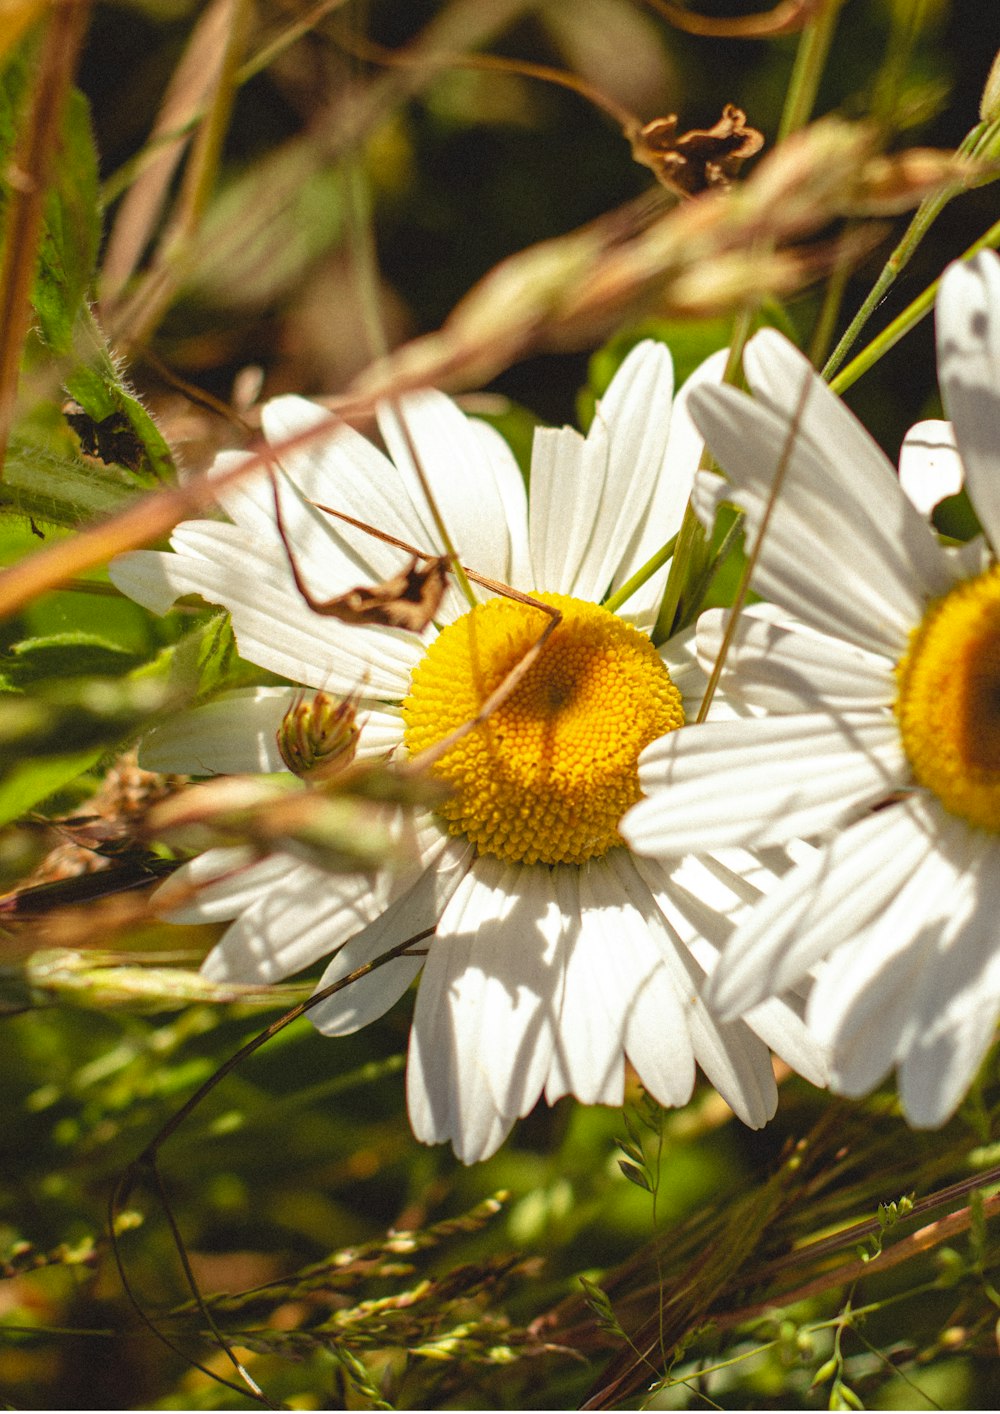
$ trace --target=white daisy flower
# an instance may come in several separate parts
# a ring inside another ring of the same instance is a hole
[[[702,445],[680,396],[672,408],[672,365],[664,347],[646,342],[624,361],[585,439],[570,429],[539,431],[534,444],[529,505],[518,468],[503,439],[432,391],[380,410],[378,423],[392,462],[363,437],[300,398],[279,398],[264,409],[264,431],[274,445],[324,420],[329,434],[283,457],[282,510],[300,573],[317,598],[390,577],[400,568],[401,551],[315,508],[329,505],[425,551],[438,543],[411,456],[412,440],[454,544],[478,574],[540,596],[564,614],[540,658],[489,720],[451,748],[434,769],[453,791],[436,815],[425,810],[396,823],[415,860],[409,869],[337,876],[285,853],[256,863],[245,850],[213,850],[179,871],[182,883],[204,885],[184,919],[235,919],[203,966],[210,978],[270,983],[334,954],[319,986],[326,987],[408,937],[434,928],[424,957],[400,957],[313,1008],[310,1019],[326,1035],[351,1033],[388,1010],[422,969],[409,1046],[406,1093],[414,1133],[427,1143],[449,1140],[466,1163],[488,1156],[543,1093],[550,1103],[570,1092],[586,1103],[621,1104],[626,1056],[662,1104],[681,1105],[691,1096],[697,1062],[747,1125],[762,1126],[777,1105],[768,1043],[808,1078],[823,1083],[822,1060],[793,1007],[768,1001],[746,1021],[716,1022],[702,1000],[703,983],[736,914],[772,882],[786,856],[695,861],[668,868],[635,859],[622,844],[617,823],[638,794],[637,761],[641,748],[682,721],[683,694],[704,680],[684,646],[657,651],[648,636],[667,571],[661,570],[627,599],[624,617],[600,607],[679,527]],[[192,591],[229,608],[242,657],[308,687],[361,696],[359,757],[415,754],[469,720],[546,624],[539,609],[486,591],[472,610],[452,586],[426,635],[391,628],[349,626],[311,611],[295,587],[266,478],[250,477],[220,494],[231,523],[191,522],[176,529],[172,553],[140,552],[118,558],[110,571],[117,586],[158,613]],[[159,730],[145,745],[145,766],[198,773],[281,770],[276,736],[302,689],[275,687],[228,695]],[[716,359],[690,382],[720,376]]]
[[[707,511],[720,496],[744,507],[753,539],[798,414],[799,420],[753,582],[770,603],[742,615],[720,682],[729,697],[768,716],[682,729],[647,748],[639,765],[644,798],[621,824],[632,848],[660,857],[725,845],[756,847],[843,826],[808,863],[791,872],[735,932],[712,982],[710,1001],[724,1018],[817,972],[806,1023],[831,1052],[833,1088],[860,1097],[897,1067],[902,1105],[911,1123],[939,1127],[958,1106],[994,1036],[1000,1000],[1000,523],[1000,259],[984,253],[945,272],[937,304],[938,374],[953,430],[921,423],[906,440],[902,489],[887,458],[792,346],[773,330],[760,333],[747,348],[746,368],[754,399],[724,386],[699,388],[690,409],[731,484],[706,476],[697,494]],[[957,459],[986,536],[958,550],[943,548],[920,512],[957,488]],[[713,611],[698,624],[698,655],[713,662],[722,642],[723,616]],[[704,803],[726,800],[726,819]]]

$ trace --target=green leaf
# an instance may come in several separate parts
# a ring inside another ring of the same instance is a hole
[[[60,453],[35,441],[33,435],[31,441],[22,436],[12,437],[0,486],[0,512],[14,513],[49,524],[75,528],[82,522],[112,514],[135,497],[142,488],[127,485],[118,471],[96,466],[80,458]]]
[[[139,474],[157,481],[175,480],[176,470],[170,448],[153,420],[125,379],[120,363],[113,358],[93,313],[87,307],[81,312],[74,331],[73,350],[77,365],[65,380],[66,390],[79,405],[83,417],[69,414],[84,451],[104,462],[123,466],[134,475]]]
[[[24,640],[13,647],[9,654],[0,657],[0,689],[14,690],[44,679],[65,679],[76,676],[90,675],[107,677],[120,676],[136,666],[137,656],[122,649],[119,645],[90,633],[75,630],[40,638]]]
[[[626,1160],[618,1159],[618,1166],[624,1177],[638,1187],[648,1192],[652,1192],[652,1187],[648,1176],[639,1168]]]
[[[74,90],[69,96],[64,117],[62,139],[57,152],[46,206],[33,301],[46,342],[58,353],[70,350],[77,315],[92,285],[101,232],[97,158],[91,129],[88,103],[81,92]]]
[[[0,782],[0,825],[5,825],[21,817],[94,765],[103,750],[99,746],[64,754],[23,761],[14,767]]]
[[[135,676],[162,682],[169,691],[171,703],[178,706],[207,699],[226,689],[281,681],[273,675],[246,663],[240,658],[228,613],[217,613],[172,645],[162,650],[154,661],[137,670]]]
[[[169,700],[163,684],[130,678],[117,679],[80,677],[64,682],[50,679],[35,685],[31,696],[10,692],[0,694],[0,776],[9,775],[28,758],[48,757],[113,747],[145,725]]]
[[[82,93],[75,90],[69,95],[45,204],[37,270],[31,298],[43,340],[55,353],[67,353],[72,345],[74,325],[92,284],[101,231],[97,157],[91,129],[88,104]],[[9,191],[8,160],[16,145],[33,76],[29,44],[0,73],[0,221]]]

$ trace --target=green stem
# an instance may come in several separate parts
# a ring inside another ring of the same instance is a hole
[[[662,567],[674,552],[678,539],[678,535],[674,535],[617,590],[604,601],[603,607],[611,612],[615,612],[658,570]]]
[[[827,4],[820,9],[815,18],[804,28],[797,52],[777,137],[778,144],[808,123],[814,107],[819,84],[829,52],[842,0],[828,0]]]
[[[689,500],[675,543],[670,571],[651,636],[654,643],[658,645],[669,638],[673,630],[678,608],[685,586],[689,580],[693,556],[699,540],[704,534]],[[723,382],[734,383],[740,370],[743,351],[751,330],[753,315],[749,308],[743,308],[735,320]],[[699,466],[699,470],[708,469],[713,465],[707,446],[703,451]]]
[[[819,315],[810,341],[809,358],[814,367],[818,367],[832,340],[851,271],[851,256],[846,252],[839,257],[827,283]]]
[[[829,383],[832,390],[839,394],[851,386],[913,328],[933,307],[940,282],[940,277],[932,283]],[[958,258],[966,262],[982,249],[996,249],[1000,244],[1000,219]]]
[[[842,363],[849,349],[856,341],[862,329],[912,256],[929,229],[947,204],[969,188],[965,181],[956,181],[922,201],[902,238],[889,257],[881,273],[825,365],[821,375],[829,381]],[[996,155],[995,149],[1000,141],[1000,120],[989,124],[980,123],[964,138],[956,153],[976,161]]]

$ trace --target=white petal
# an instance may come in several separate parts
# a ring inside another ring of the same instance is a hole
[[[666,857],[731,845],[754,847],[817,833],[842,820],[867,803],[878,800],[908,778],[908,768],[894,721],[883,714],[856,712],[835,716],[818,713],[753,720],[711,722],[682,728],[656,741],[640,755],[640,783],[645,798],[625,814],[620,827],[623,837],[640,853]]]
[[[410,449],[411,441],[450,538],[462,562],[488,577],[503,580],[511,568],[510,537],[507,527],[505,496],[501,494],[495,470],[498,453],[495,443],[488,451],[482,436],[471,429],[468,420],[446,396],[430,389],[401,398],[395,408],[381,404],[378,415],[380,431],[425,526],[423,550],[441,554],[444,549],[419,484]],[[399,419],[405,420],[405,433]]]
[[[258,687],[233,691],[199,707],[183,712],[145,735],[140,749],[139,764],[146,770],[193,775],[233,774],[282,771],[286,767],[277,746],[277,732],[287,711],[303,693],[293,687]]]
[[[949,822],[949,834],[961,837],[953,861],[962,871],[960,878],[941,892],[937,921],[938,946],[923,976],[919,993],[913,1000],[912,1034],[901,1050],[899,1070],[900,1097],[909,1121],[921,1127],[937,1128],[948,1119],[960,1103],[994,1037],[1000,1004],[1000,954],[996,946],[997,919],[1000,914],[1000,879],[996,870],[997,850],[995,839],[956,820]]]
[[[672,419],[673,371],[669,350],[662,344],[644,340],[629,352],[595,411],[594,424],[603,423],[607,433],[606,458],[599,500],[589,504],[594,529],[586,554],[577,567],[575,594],[598,601],[604,596],[624,561],[629,562],[626,578],[677,530],[695,466],[671,468],[665,463]],[[659,488],[657,514],[669,527],[642,559],[632,560],[630,539],[648,519],[651,498]],[[596,436],[593,424],[589,439]]]
[[[817,980],[807,1007],[807,1022],[818,1038],[831,1046],[831,1088],[855,1097],[866,1093],[883,1079],[906,1046],[915,1028],[914,1005],[926,969],[933,963],[941,928],[941,918],[962,872],[941,848],[927,854],[871,927],[859,933],[833,954]]]
[[[916,509],[927,516],[941,500],[960,491],[964,481],[964,472],[951,423],[938,419],[919,421],[906,434],[900,451],[899,470],[900,486]]]
[[[126,553],[115,557],[108,566],[109,579],[121,592],[152,612],[161,615],[167,613],[177,598],[189,592],[183,581],[176,581],[170,570],[175,557],[166,552],[146,551],[141,550]]]
[[[513,587],[528,590],[536,586],[536,578],[531,566],[528,537],[528,500],[524,478],[507,442],[492,426],[471,417],[467,424],[470,432],[480,445],[482,464],[490,466],[503,507],[503,516],[509,537],[509,562],[499,577],[501,581]],[[483,572],[477,564],[471,567]]]
[[[371,875],[353,874],[335,877],[305,863],[287,867],[283,878],[270,885],[235,921],[204,961],[201,972],[211,980],[259,984],[278,981],[312,964],[372,920],[385,905],[373,890]]]
[[[397,752],[403,739],[403,723],[398,711],[386,708],[377,708],[363,701],[358,708],[357,718],[360,730],[356,756],[358,760],[372,761],[389,758]]]
[[[287,855],[276,854],[261,860],[251,847],[210,849],[180,867],[154,892],[153,901],[157,910],[175,923],[206,923],[230,920],[280,882],[297,863]],[[192,898],[191,889],[197,890]]]
[[[612,586],[616,590],[658,551],[679,530],[688,498],[691,494],[703,448],[703,438],[689,415],[688,403],[692,390],[704,382],[720,382],[728,357],[728,350],[721,350],[703,362],[686,381],[674,401],[669,420],[669,427],[649,506],[644,515],[632,514],[635,527]],[[662,596],[669,570],[669,561],[626,601],[625,612],[644,624],[651,624]],[[659,429],[659,420],[651,424]]]
[[[910,1124],[918,1128],[937,1129],[951,1117],[963,1099],[996,1037],[1000,1001],[995,991],[990,995],[978,996],[959,1018],[955,1018],[950,1031],[937,1033],[932,1040],[911,1048],[899,1063],[899,1090],[902,1107]],[[995,933],[991,932],[991,943],[995,944]],[[985,926],[983,919],[977,919],[979,926]]]
[[[451,1139],[457,1155],[468,1163],[486,1156],[500,1142],[516,1116],[528,1112],[539,1096],[551,1060],[553,1035],[562,991],[562,937],[564,921],[550,871],[540,867],[506,865],[488,856],[481,856],[463,880],[444,913],[426,962],[414,1015],[407,1080],[411,1121],[418,1138],[430,1143]]]
[[[846,638],[862,647],[898,658],[923,611],[925,597],[945,592],[952,582],[948,562],[926,524],[901,493],[892,466],[792,346],[772,331],[762,331],[746,351],[757,378],[767,377],[767,397],[757,402],[729,387],[701,386],[691,397],[692,414],[733,484],[729,498],[746,509],[752,536],[761,523],[779,467],[785,466],[784,478],[768,526],[753,583],[760,593],[821,631]],[[804,383],[810,391],[789,452],[790,422]]]
[[[749,705],[780,714],[800,711],[891,708],[897,693],[892,663],[882,655],[867,652],[839,639],[821,635],[790,618],[773,606],[761,604],[744,609],[729,645],[718,691]],[[719,609],[701,614],[697,627],[698,658],[705,673],[710,673],[722,649],[723,635],[730,616]]]
[[[624,1047],[645,1088],[663,1105],[682,1105],[690,1098],[695,1078],[697,1020],[691,1015],[689,990],[674,957],[676,942],[655,903],[650,890],[626,850],[613,850],[607,857],[607,867],[615,874],[619,892],[630,900],[633,917],[630,942],[636,956],[632,963],[635,991],[625,1015]]]
[[[885,910],[902,887],[936,850],[936,834],[931,816],[919,799],[912,799],[880,811],[856,823],[783,879],[740,925],[726,949],[708,992],[711,1004],[723,1017],[739,1016],[762,999],[798,985],[814,964],[865,928]]]
[[[533,446],[529,516],[532,559],[538,582],[545,589],[599,602],[609,589],[636,528],[641,523],[663,465],[669,427],[673,377],[669,351],[663,346],[646,340],[629,352],[597,409],[586,439],[570,428],[537,430]]]
[[[215,981],[273,982],[297,972],[330,953],[380,915],[393,899],[406,891],[424,870],[424,860],[440,847],[441,829],[429,816],[414,821],[396,809],[388,817],[392,831],[412,850],[411,862],[390,874],[352,873],[334,875],[307,864],[297,863],[286,869],[282,879],[261,890],[254,902],[245,908],[206,959],[201,971]]]
[[[1000,546],[1000,260],[993,251],[982,251],[970,261],[951,264],[942,278],[936,309],[938,368],[943,400],[953,428],[965,470],[968,490],[984,529],[995,550]]]
[[[335,983],[406,939],[436,926],[448,902],[464,876],[472,852],[468,845],[442,837],[439,852],[427,854],[424,871],[414,885],[366,928],[341,947],[319,981],[317,992]],[[308,1014],[315,1028],[328,1036],[354,1033],[382,1014],[400,998],[424,964],[424,952],[432,946],[432,940],[414,943],[414,955],[394,959],[312,1008]]]
[[[193,592],[230,610],[241,657],[300,683],[346,694],[362,689],[398,700],[407,692],[411,670],[425,650],[418,636],[391,630],[347,625],[311,612],[292,582],[289,570],[258,554],[235,527],[204,522],[205,530],[187,522],[183,530],[193,553],[136,552],[118,558],[108,570],[117,586],[156,612],[164,612],[177,597]]]
[[[667,670],[674,685],[681,694],[686,721],[694,721],[707,687],[707,676],[697,660],[695,627],[692,625],[668,638],[657,650],[660,658]]]
[[[773,1115],[777,1105],[777,1093],[767,1049],[742,1021],[720,1022],[710,1014],[704,1000],[704,973],[690,953],[678,943],[665,941],[661,953],[673,974],[676,987],[684,989],[685,1011],[694,1054],[701,1069],[740,1119],[751,1128],[761,1128]]]
[[[595,421],[586,440],[572,428],[540,428],[535,431],[532,451],[529,529],[532,562],[539,585],[549,592],[563,593],[593,600],[600,598],[606,585],[596,587],[581,581],[579,567],[594,557],[590,552],[607,468],[609,453],[607,428],[603,422]]]
[[[618,967],[621,951],[616,937],[610,952],[605,917],[593,898],[592,886],[586,904],[580,896],[585,871],[571,868],[556,871],[564,891],[564,906],[571,919],[567,933],[565,980],[560,1017],[545,1094],[550,1105],[566,1094],[573,1094],[583,1103],[621,1105],[624,1088],[624,1059],[623,1036],[624,1005],[620,1004],[621,976]],[[630,938],[626,933],[625,946],[629,950]]]
[[[672,933],[689,950],[701,969],[711,976],[718,964],[720,951],[732,934],[732,919],[746,918],[749,905],[762,899],[761,885],[773,889],[778,877],[759,856],[745,851],[727,851],[722,858],[708,854],[665,863],[637,858],[632,861],[651,888],[655,900]],[[742,1006],[725,1020],[743,1019],[754,1033],[794,1069],[812,1083],[821,1087],[827,1083],[827,1052],[809,1033],[795,997],[768,1000],[749,1010]],[[785,873],[792,864],[785,851],[769,851],[769,860]],[[728,868],[726,859],[739,870]]]
[[[650,926],[660,926],[649,892],[623,850],[616,851],[569,874],[579,881],[579,915],[569,941],[566,984],[556,1052],[545,1093],[550,1102],[569,1091],[584,1103],[621,1104],[626,1052],[644,1084],[662,1104],[679,1105],[689,1099],[695,1078],[694,1060],[686,1019],[672,976],[664,964]]]
[[[854,492],[868,502],[871,512],[898,518],[898,488],[895,469],[869,433],[828,385],[818,376],[805,356],[784,336],[774,329],[763,329],[748,343],[743,366],[756,399],[776,414],[788,428],[802,407],[803,386],[809,385],[800,430],[818,449],[826,451],[848,470],[838,480],[853,483]],[[917,540],[927,539],[926,528],[917,517],[907,516],[903,522],[907,527],[920,526],[925,534]]]
[[[227,516],[242,530],[267,542],[275,540],[273,491],[270,474],[264,466],[258,465],[256,469],[237,479],[225,482],[215,489],[216,500]],[[257,460],[251,452],[226,450],[217,454],[208,472],[213,478],[220,479],[240,466]]]
[[[323,599],[343,592],[357,584],[370,582],[380,577],[367,553],[374,542],[368,539],[358,554],[340,534],[339,523],[322,513],[298,489],[284,471],[279,469],[272,485],[270,514],[265,523],[252,532],[236,529],[230,537],[237,543],[249,545],[256,557],[267,560],[277,572],[276,582],[294,585],[292,560],[301,577],[316,599]],[[190,523],[182,523],[173,533],[170,544],[180,553],[198,551],[198,546],[189,536]],[[275,495],[280,508],[285,540],[280,536],[275,509]],[[405,553],[395,550],[393,563],[395,568],[406,561]]]
[[[363,436],[310,401],[286,395],[264,404],[261,423],[270,442],[276,443],[319,425],[329,428],[328,435],[281,457],[281,466],[305,496],[422,550],[431,546],[419,544],[426,533],[425,521],[412,502],[406,480],[392,463]],[[367,532],[326,516],[331,531],[367,565],[371,580],[387,579],[399,568],[401,551]]]
[[[800,1005],[794,1005],[794,999],[775,997],[757,1005],[743,1014],[743,1021],[768,1047],[797,1073],[816,1087],[825,1088],[829,1082],[829,1061],[827,1047],[814,1036],[805,1023]]]

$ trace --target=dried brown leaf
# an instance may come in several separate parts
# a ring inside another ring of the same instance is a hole
[[[422,569],[420,557],[414,556],[408,566],[397,574],[376,585],[356,587],[321,604],[312,603],[311,607],[317,612],[350,624],[373,624],[422,632],[434,618],[447,587],[448,557],[435,557],[425,562]]]
[[[633,156],[637,162],[650,168],[664,186],[682,196],[694,196],[711,188],[727,188],[744,161],[760,151],[764,143],[763,133],[747,125],[745,112],[731,104],[726,104],[718,121],[708,130],[693,129],[677,135],[678,117],[674,115],[653,120],[630,135]]]

